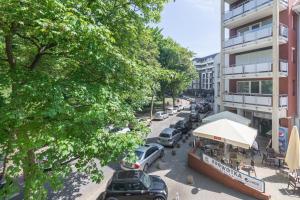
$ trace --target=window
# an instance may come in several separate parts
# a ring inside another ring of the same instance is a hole
[[[239,81],[238,83],[237,81],[237,92],[240,93],[249,93],[249,82],[243,82]]]
[[[250,29],[253,30],[258,29],[260,27],[260,23],[256,23],[258,24],[251,25]]]
[[[127,187],[128,185],[128,190],[134,191],[137,190],[143,190],[144,189],[143,185],[139,182],[134,182],[136,183],[128,183]]]
[[[251,93],[256,93],[256,94],[260,93],[259,88],[259,81],[252,81],[251,84]]]
[[[264,94],[272,94],[272,80],[263,80],[265,81],[261,81],[261,93]]]
[[[126,187],[125,183],[114,183],[112,186],[112,190],[115,191],[126,191]]]
[[[155,150],[154,148],[149,148],[151,149],[147,150],[145,157],[146,158],[153,154]]]

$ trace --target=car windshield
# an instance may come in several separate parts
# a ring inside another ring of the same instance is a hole
[[[150,175],[144,174],[141,176],[141,181],[147,189],[148,188],[151,186],[151,178],[148,176]]]
[[[144,152],[140,151],[136,150],[138,151],[135,151],[135,154],[139,161],[140,159],[141,161],[142,155],[143,157]]]
[[[170,136],[171,135],[166,133],[162,133],[161,132],[160,137],[169,138]]]

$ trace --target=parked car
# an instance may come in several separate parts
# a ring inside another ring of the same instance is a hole
[[[177,113],[177,112],[176,108],[170,107],[168,109],[167,107],[167,112],[169,115],[173,115]]]
[[[177,105],[173,107],[179,112],[183,110],[185,108],[181,105]]]
[[[202,113],[206,113],[211,110],[211,108],[210,104],[205,102],[206,103],[203,103],[199,104],[199,112]]]
[[[180,131],[181,131],[182,134],[187,134],[192,128],[192,123],[188,120],[182,120],[178,121],[175,125],[174,128]]]
[[[146,126],[150,127],[148,126],[151,126],[151,122],[152,123],[150,118],[140,118],[139,117],[138,122],[144,123]]]
[[[135,163],[131,163],[127,161],[129,157],[125,157],[121,162],[121,168],[124,170],[128,170],[133,169],[142,170],[146,172],[147,172],[149,166],[154,163],[157,159],[163,157],[164,155],[164,148],[162,145],[155,143],[149,143],[136,149],[135,154],[136,158],[137,156],[137,160]]]
[[[160,134],[158,140],[158,142],[164,146],[170,146],[174,147],[177,142],[182,138],[182,134],[181,131],[178,130],[173,128],[165,128]]]
[[[186,110],[191,110],[191,105],[187,105],[183,106],[183,109]]]
[[[134,170],[128,171],[118,171],[114,173],[113,177],[109,180],[104,196],[105,200],[135,200],[133,199],[140,200],[147,200],[145,199],[154,200],[167,200],[168,196],[168,189],[166,184],[159,176],[149,175],[142,171]]]
[[[190,121],[193,122],[198,122],[200,118],[199,113],[198,111],[194,110],[192,110],[190,114]]]
[[[115,127],[113,128],[108,132],[118,134],[123,134],[127,133],[131,131],[130,128],[126,127]]]
[[[163,120],[169,117],[169,114],[167,113],[162,112],[164,111],[158,111],[160,112],[156,112],[153,119],[156,120]]]

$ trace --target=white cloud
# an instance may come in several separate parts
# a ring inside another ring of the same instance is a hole
[[[202,11],[211,12],[211,13],[218,12],[219,12],[219,7],[220,1],[218,0],[184,0],[188,3],[196,7]],[[179,1],[181,0],[177,0]]]

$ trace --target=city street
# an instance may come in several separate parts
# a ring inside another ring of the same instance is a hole
[[[248,197],[221,185],[206,177],[192,170],[187,167],[187,153],[191,147],[188,145],[193,141],[193,137],[190,137],[186,142],[180,141],[180,148],[175,147],[176,153],[175,157],[171,154],[172,148],[165,148],[165,156],[161,159],[157,160],[149,169],[150,174],[161,176],[168,185],[169,195],[169,200],[181,199],[185,200],[212,199],[231,199],[252,199]],[[118,163],[102,168],[104,175],[104,180],[99,184],[93,183],[86,177],[75,172],[70,178],[65,181],[65,186],[63,190],[55,194],[51,194],[48,199],[55,200],[60,199],[93,200],[100,198],[101,194],[105,189],[107,182],[111,177],[115,170],[119,169]],[[154,121],[151,126],[151,133],[148,137],[148,142],[153,142],[162,130],[167,127],[188,116],[188,112],[184,111],[163,121]],[[192,185],[187,184],[187,176],[191,175],[194,179],[194,184]],[[158,170],[158,162],[160,166]]]

